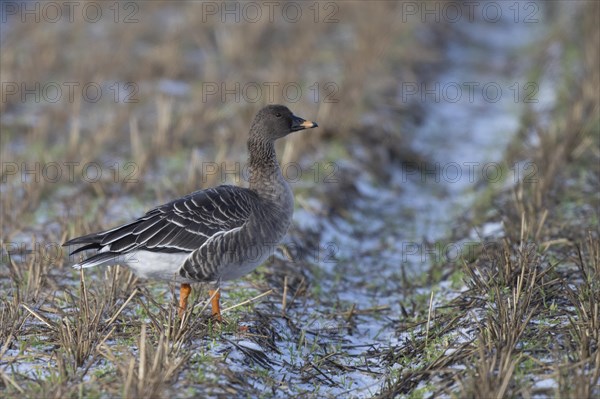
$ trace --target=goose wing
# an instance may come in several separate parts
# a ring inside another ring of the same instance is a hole
[[[215,234],[222,234],[242,226],[248,219],[259,201],[258,195],[252,190],[235,186],[222,185],[215,188],[198,191],[148,211],[145,215],[130,223],[102,232],[80,237],[67,241],[64,245],[87,244],[72,252],[72,254],[89,249],[96,249],[104,253],[121,254],[136,250],[144,250],[169,253],[178,252],[191,252],[197,249]],[[87,260],[79,264],[84,268]]]

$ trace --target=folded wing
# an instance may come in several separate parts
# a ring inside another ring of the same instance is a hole
[[[76,267],[91,267],[108,261],[111,256],[115,257],[137,250],[143,250],[170,253],[190,253],[202,246],[206,241],[216,234],[224,233],[240,227],[246,222],[259,199],[256,193],[246,188],[225,185],[214,188],[198,191],[153,209],[140,218],[130,223],[102,232],[79,237],[65,242],[64,246],[87,244],[75,250],[71,254],[86,250],[97,249],[99,253],[79,263]]]

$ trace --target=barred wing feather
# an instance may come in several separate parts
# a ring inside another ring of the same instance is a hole
[[[122,254],[136,250],[144,250],[162,252],[191,252],[199,248],[211,237],[218,233],[222,234],[242,226],[248,219],[253,209],[260,200],[254,191],[236,186],[223,185],[215,188],[198,191],[153,209],[140,218],[130,223],[102,232],[81,237],[69,241],[64,245],[88,244],[72,252],[72,254],[88,249],[97,249],[103,252]],[[99,254],[79,264],[84,268],[86,262],[91,260]]]

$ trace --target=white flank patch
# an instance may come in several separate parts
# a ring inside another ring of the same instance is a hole
[[[190,253],[163,253],[140,250],[131,252],[124,254],[119,254],[104,260],[90,263],[83,266],[78,263],[72,266],[76,269],[87,268],[103,265],[116,265],[114,264],[124,265],[132,269],[135,274],[143,278],[181,282],[189,282],[189,280],[183,278],[179,275],[179,271],[183,263]],[[107,252],[107,247],[105,247],[98,253]]]
[[[128,253],[123,262],[135,272],[140,277],[153,279],[173,281],[186,280],[179,275],[179,271],[185,260],[191,254],[187,253],[163,253],[141,250]]]

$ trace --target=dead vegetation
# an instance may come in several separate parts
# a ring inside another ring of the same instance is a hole
[[[441,394],[478,398],[533,397],[591,398],[600,394],[600,352],[598,336],[598,310],[600,306],[600,276],[598,265],[600,240],[597,211],[600,170],[599,134],[600,100],[597,93],[591,95],[590,87],[600,88],[598,64],[600,31],[593,15],[599,5],[590,5],[583,28],[591,40],[580,44],[579,51],[586,55],[585,71],[580,80],[570,82],[549,125],[542,126],[540,121],[543,117],[532,110],[527,120],[537,120],[540,124],[524,127],[537,136],[539,144],[533,147],[522,146],[525,136],[518,137],[506,157],[510,162],[529,158],[537,168],[536,181],[523,181],[495,199],[496,215],[490,219],[501,217],[505,238],[483,243],[475,260],[465,257],[462,267],[465,288],[458,297],[434,309],[432,318],[431,302],[422,304],[417,322],[402,326],[401,330],[411,334],[404,345],[390,349],[383,359],[395,365],[400,365],[398,375],[390,377],[381,397],[409,396],[421,389],[435,397]],[[573,202],[589,209],[592,220],[586,221],[563,214],[564,207]],[[404,369],[408,359],[417,359],[417,365]],[[459,265],[445,265],[456,270]],[[439,355],[429,357],[431,350]]]
[[[71,29],[18,23],[3,37],[1,65],[3,81],[34,82],[61,81],[133,82],[138,90],[135,103],[106,101],[113,93],[105,86],[105,99],[97,104],[78,99],[63,106],[44,105],[31,108],[16,97],[0,102],[0,111],[14,122],[2,121],[1,161],[34,168],[32,175],[2,173],[2,239],[5,244],[0,275],[0,395],[10,397],[113,397],[282,396],[325,397],[333,390],[342,396],[559,397],[583,398],[600,395],[600,241],[597,227],[599,186],[598,95],[599,90],[597,4],[585,9],[579,42],[560,31],[551,38],[571,47],[578,42],[580,78],[567,82],[555,110],[549,116],[531,108],[524,117],[522,131],[506,154],[507,165],[528,158],[538,167],[537,182],[524,181],[499,195],[470,221],[502,220],[505,237],[483,244],[473,259],[433,266],[424,285],[402,276],[399,314],[392,313],[390,304],[348,304],[318,284],[324,279],[342,278],[354,270],[327,273],[314,266],[313,254],[321,249],[320,231],[293,229],[289,249],[228,294],[228,324],[215,326],[208,317],[206,297],[198,293],[182,321],[177,318],[173,288],[161,283],[142,282],[120,266],[84,275],[70,270],[71,259],[52,250],[68,237],[109,227],[153,205],[197,188],[222,183],[220,174],[205,174],[204,164],[241,161],[248,119],[262,103],[223,101],[219,95],[206,98],[203,83],[289,82],[336,83],[338,103],[304,100],[292,105],[299,114],[313,114],[324,128],[310,138],[293,138],[281,151],[286,162],[326,157],[363,156],[361,166],[386,182],[389,166],[407,155],[422,160],[405,148],[398,125],[418,111],[394,100],[397,78],[420,79],[415,70],[425,64],[434,69],[440,61],[434,43],[420,43],[415,25],[391,23],[399,12],[400,3],[388,2],[371,12],[357,4],[340,7],[340,24],[255,24],[224,27],[217,18],[204,23],[195,2],[184,3],[178,12],[167,2],[140,2],[140,23],[112,26],[95,33],[81,20]],[[320,184],[316,189],[325,205],[322,218],[345,218],[353,209],[340,187],[358,196],[353,170],[337,185]],[[397,332],[398,344],[352,342],[359,326],[372,318],[382,319]],[[375,109],[393,115],[392,128],[361,124],[361,114]],[[447,281],[453,274],[462,275],[463,290],[451,300],[434,284]],[[63,175],[56,184],[42,174],[42,167],[53,162],[63,163]],[[352,384],[352,373],[370,377],[372,391]],[[104,175],[96,181],[81,167],[97,162]],[[160,81],[184,83],[184,94],[160,88]],[[430,34],[443,43],[444,29],[435,25]],[[63,162],[76,162],[74,179],[70,179]],[[320,40],[325,36],[335,38],[334,51]],[[533,134],[538,145],[522,145]],[[169,23],[168,13],[182,19]],[[278,91],[273,101],[284,100]]]

